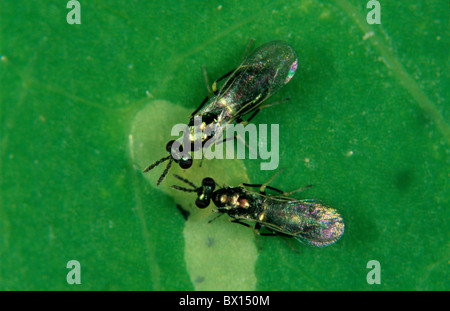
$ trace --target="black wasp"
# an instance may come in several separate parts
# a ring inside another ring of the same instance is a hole
[[[303,243],[318,247],[332,245],[341,238],[344,232],[344,222],[342,217],[336,209],[332,208],[317,200],[311,199],[299,200],[288,196],[305,188],[300,189],[287,193],[267,185],[282,171],[280,171],[265,184],[243,184],[237,187],[225,186],[215,191],[216,183],[212,178],[204,178],[200,187],[195,186],[192,182],[177,175],[175,177],[192,187],[191,189],[173,185],[172,188],[187,192],[195,192],[198,196],[195,203],[200,208],[206,208],[212,200],[217,208],[219,215],[227,214],[231,217],[231,221],[248,226],[244,221],[256,223],[254,229],[260,231],[262,226],[268,229],[273,235],[278,234],[290,236]],[[270,189],[283,195],[267,195],[264,189]],[[247,189],[244,187],[260,187],[259,193]]]
[[[158,180],[157,185],[161,183],[171,167],[173,161],[179,164],[181,168],[186,169],[192,166],[192,159],[189,152],[199,150],[204,147],[206,143],[210,145],[221,137],[227,124],[234,122],[241,123],[248,122],[263,108],[270,105],[260,106],[263,102],[275,93],[291,80],[297,68],[298,63],[296,54],[292,47],[283,41],[272,41],[261,46],[246,57],[236,69],[228,73],[213,83],[211,96],[207,96],[196,110],[190,115],[189,134],[187,139],[188,145],[172,140],[165,146],[169,155],[162,158],[146,168],[143,172],[147,172],[163,162],[170,161]],[[254,113],[244,122],[241,118],[250,113]],[[217,85],[220,81],[224,81],[218,89]]]

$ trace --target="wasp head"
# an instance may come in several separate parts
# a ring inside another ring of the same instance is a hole
[[[166,161],[169,161],[165,169],[162,174],[158,180],[157,185],[159,186],[165,177],[172,166],[172,162],[176,162],[183,169],[187,169],[191,167],[193,162],[191,157],[188,152],[183,152],[183,147],[178,141],[172,140],[166,144],[166,151],[170,154],[167,156],[162,158],[146,168],[143,172],[147,172],[153,169],[153,168]]]
[[[201,209],[206,208],[210,203],[212,195],[213,197],[215,187],[216,185],[213,179],[208,177],[203,179],[202,184],[200,187],[195,186],[192,182],[178,175],[174,174],[174,177],[178,179],[191,186],[191,188],[187,188],[176,185],[172,185],[172,188],[186,192],[195,192],[198,196],[195,202],[196,206]]]

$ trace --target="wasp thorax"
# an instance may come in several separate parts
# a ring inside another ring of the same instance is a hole
[[[228,189],[224,188],[215,192],[212,199],[215,205],[220,208],[230,209],[234,209],[241,208],[246,209],[250,207],[251,205],[246,196],[241,193]]]
[[[215,205],[220,208],[224,207],[228,205],[228,201],[229,199],[225,189],[220,189],[213,193],[213,197],[212,198]]]
[[[189,124],[188,123],[189,129],[189,139],[191,142],[195,142],[199,141],[203,143],[210,139],[210,138],[214,136],[214,130],[216,121],[216,115],[211,113],[206,113],[202,115],[197,115],[191,118]]]
[[[245,198],[239,198],[238,203],[239,207],[242,208],[246,209],[250,207],[250,205],[249,201]]]
[[[202,142],[207,139],[207,135],[204,131],[205,125],[206,127],[205,123],[201,123],[203,124],[199,127],[194,126],[190,127],[189,140],[191,142]]]
[[[245,195],[237,193],[230,198],[230,204],[231,204],[233,208],[239,208],[246,209],[250,207],[250,204],[248,200]]]

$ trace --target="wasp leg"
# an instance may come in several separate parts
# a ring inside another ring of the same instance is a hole
[[[221,81],[229,76],[234,72],[236,71],[236,69],[232,70],[213,82],[212,87],[212,88],[210,87],[208,78],[206,68],[204,65],[202,68],[206,85],[208,90],[209,96],[210,98],[212,95],[216,95],[218,94],[217,83]]]
[[[233,70],[229,72],[220,78],[214,81],[213,86],[212,84],[212,89],[210,88],[207,75],[206,68],[207,67],[203,66],[203,70],[204,76],[208,91],[209,94],[205,98],[200,105],[191,115],[191,117],[195,115],[204,105],[210,98],[213,95],[217,95],[218,92],[217,87],[217,83],[224,79],[233,73],[236,69]]]
[[[269,107],[279,104],[286,101],[290,100],[290,98],[286,98],[279,101],[269,104],[261,106],[245,121],[239,122],[245,126],[246,125],[263,109]]]
[[[238,140],[243,141],[241,142],[245,144],[244,145],[248,148],[248,150],[255,154],[256,152],[256,158],[260,158],[259,153],[252,148],[250,146],[242,137],[235,134],[233,137],[228,137],[223,139],[223,140],[216,143],[217,145],[220,144],[224,143],[229,140]]]
[[[205,149],[212,145],[213,144],[217,145],[225,143],[226,141],[233,140],[241,140],[244,144],[251,152],[256,153],[256,158],[259,158],[259,153],[249,146],[246,141],[239,136],[235,134],[234,136],[230,137],[223,138],[222,140],[215,142],[211,140],[207,141],[205,144],[203,148]],[[202,163],[204,158],[202,158],[200,164],[200,168],[202,165]]]
[[[290,192],[284,193],[284,195],[288,196],[292,194],[297,192],[304,191],[304,190],[309,188],[313,186],[312,184],[310,185],[308,185],[304,187],[300,188]]]
[[[250,227],[250,225],[246,223],[239,221],[241,220],[230,218],[230,220],[233,224],[234,223],[240,224],[247,227]]]
[[[262,184],[251,184],[243,183],[242,185],[246,187],[251,187],[260,188],[264,185]],[[264,188],[265,190],[266,188],[277,192],[283,194],[287,193],[279,189],[269,186],[266,185]],[[260,194],[266,194],[264,189],[264,191],[260,191]]]
[[[206,141],[203,148],[207,148],[213,144],[214,144],[218,145],[230,140],[236,140],[237,142],[238,138],[248,149],[250,151],[255,154],[256,154],[256,158],[258,158],[260,157],[258,151],[254,152],[256,151],[241,137],[236,134],[234,136],[223,138],[223,139],[216,142],[212,140]],[[222,135],[218,138],[219,140],[221,136],[222,138],[223,133]],[[200,166],[201,168],[201,163]]]
[[[265,190],[266,188],[277,191],[284,194],[284,191],[279,190],[275,188],[267,186],[275,179],[275,178],[277,175],[281,173],[284,169],[282,169],[275,173],[275,174],[270,180],[265,183],[261,185],[259,185],[260,187],[260,192],[261,194],[265,194]],[[248,186],[254,187],[258,186],[256,185],[250,185]]]
[[[258,249],[261,250],[262,248],[260,242],[258,238],[259,232],[258,234],[255,228],[256,227],[251,227],[255,237],[256,243],[257,241]],[[242,222],[237,219],[230,219],[231,222],[240,224],[247,227],[249,227],[251,226],[247,224]]]
[[[212,87],[212,91],[214,95],[217,95],[218,91],[217,87],[217,83],[218,83],[224,79],[228,77],[238,69],[236,68],[227,73],[218,79],[213,82]]]
[[[244,59],[244,61],[247,56],[248,52],[250,48],[250,47],[255,40],[256,39],[252,38],[250,39],[245,51],[243,59]]]
[[[221,213],[220,214],[213,218],[208,221],[208,223],[210,223],[216,220],[221,216],[225,214]]]
[[[262,250],[262,248],[260,242],[258,238],[259,233],[257,233],[254,227],[251,227],[255,237],[256,243],[257,241],[258,249],[261,250]],[[247,224],[239,221],[238,219],[230,219],[231,222],[236,223],[243,225],[247,227],[249,227],[251,226]]]
[[[284,196],[288,196],[294,193],[302,191],[308,188],[312,187],[312,185],[309,185],[290,192],[286,192],[273,187],[268,186],[275,178],[277,176],[285,169],[281,169],[276,173],[275,174],[269,181],[264,184],[243,184],[244,186],[251,187],[260,187],[260,194],[266,194],[265,191],[266,188],[269,189],[276,191],[283,194]]]
[[[203,68],[205,79],[209,93],[212,94],[217,95],[218,91],[217,87],[217,83],[218,83],[229,76],[236,71],[239,67],[227,73],[218,79],[214,81],[214,82],[212,85],[212,90],[209,86],[207,75],[205,67],[203,67]],[[244,61],[246,58],[250,47],[255,40],[255,39],[251,38],[246,48],[243,59]]]
[[[281,237],[283,241],[287,243],[289,247],[297,253],[299,253],[297,249],[287,240],[285,239],[285,235],[283,234],[281,234],[269,228],[265,227],[269,232],[270,233],[262,233],[261,231],[262,227],[259,222],[258,224],[257,222],[254,229],[257,230],[258,230],[258,235],[263,236],[279,236]]]
[[[266,228],[266,229],[271,232],[265,233],[261,232],[262,227],[260,223],[256,223],[255,227],[253,228],[256,230],[258,230],[258,235],[265,236],[273,236],[278,235],[276,231],[271,230],[268,228]]]
[[[262,247],[259,240],[258,236],[275,235],[277,234],[275,232],[271,233],[262,233],[261,230],[261,225],[259,223],[255,223],[257,224],[253,227],[252,228],[259,250],[262,250]]]
[[[232,137],[223,138],[222,141],[218,141],[217,143],[214,143],[218,145],[224,143],[229,140],[233,140],[237,139],[237,135],[235,135]]]
[[[276,188],[269,186],[265,186],[262,184],[249,184],[243,183],[242,185],[246,187],[251,187],[260,188],[264,186],[264,191],[260,191],[260,194],[266,194],[265,189],[269,189],[280,193],[284,195],[284,196],[288,196],[292,194],[293,193],[302,191],[313,186],[314,185],[309,185],[304,187],[290,192],[286,192]]]
[[[250,151],[254,154],[256,154],[256,155],[255,159],[260,158],[260,156],[258,150],[255,151],[245,140],[245,138],[243,138],[240,136],[236,135],[235,138],[238,139],[244,143],[244,144],[248,149]],[[251,160],[251,157],[250,158]]]
[[[206,85],[208,92],[208,96],[212,96],[213,95],[213,91],[212,91],[210,86],[209,84],[206,68],[207,67],[203,66],[202,67],[203,72]]]
[[[243,121],[240,117],[240,121],[237,123],[239,123],[245,126],[246,125],[256,116],[258,112],[260,112],[261,109],[257,109],[246,121]]]
[[[259,107],[259,110],[261,110],[261,109],[269,107],[280,104],[286,101],[288,101],[291,99],[289,98],[284,98],[284,99],[274,102],[270,104],[262,105],[264,106]]]
[[[260,158],[258,151],[256,151],[252,148],[250,146],[245,140],[245,138],[243,138],[235,134],[233,137],[229,137],[225,138],[220,142],[217,144],[223,143],[228,140],[233,140],[231,139],[237,140],[239,139],[248,149],[250,151],[254,154],[256,154],[256,158]],[[237,117],[239,118],[236,118],[236,123],[245,125],[249,122],[245,121],[243,121],[241,117]]]
[[[247,227],[251,227],[253,232],[255,236],[256,241],[260,250],[262,249],[258,236],[275,236],[280,235],[283,239],[294,251],[298,252],[289,242],[284,239],[282,235],[268,228],[265,228],[270,232],[266,233],[261,232],[262,226],[258,223],[253,227],[245,223],[244,223],[237,219],[230,219],[231,222],[235,223],[240,224]]]
[[[239,219],[234,219],[230,218],[230,220],[231,222],[240,224],[249,228],[251,227],[255,237],[258,247],[258,249],[262,249],[261,245],[257,236],[258,234],[255,229],[256,228],[252,227],[249,225],[238,220]]]
[[[212,145],[214,144],[217,145],[221,144],[228,140],[232,140],[236,139],[236,136],[232,137],[224,138],[220,141],[215,142],[215,141],[211,139],[211,140],[206,141],[203,147],[203,152],[205,152],[204,150],[208,148]],[[199,167],[202,167],[202,164],[205,157],[202,157],[200,162]],[[219,138],[223,136],[221,134],[221,136]]]

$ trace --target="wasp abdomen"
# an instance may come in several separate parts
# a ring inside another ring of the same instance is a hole
[[[344,234],[344,222],[342,217],[335,209],[328,207],[317,201],[311,200],[302,200],[284,203],[277,200],[273,202],[269,197],[263,210],[258,216],[256,220],[270,228],[282,233],[293,236],[298,240],[307,244],[318,246],[326,246],[334,243]]]

